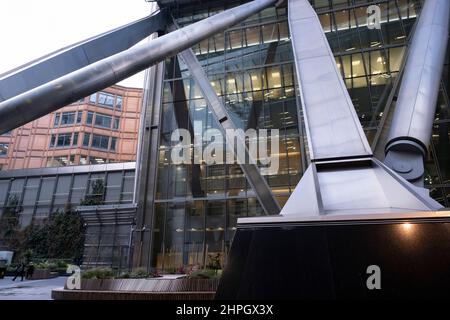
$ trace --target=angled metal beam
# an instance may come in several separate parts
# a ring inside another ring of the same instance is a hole
[[[317,15],[307,0],[289,0],[289,21],[299,84],[302,95],[303,110],[307,121],[307,131],[309,146],[313,152],[311,165],[283,208],[281,215],[296,216],[300,220],[319,215],[364,214],[438,210],[443,207],[428,196],[428,190],[415,187],[373,157],[351,101],[338,69]]]
[[[244,20],[254,14],[275,3],[277,0],[255,0],[225,11],[190,25],[142,45],[118,53],[108,58],[99,61],[30,90],[0,103],[0,134],[25,124],[80,99],[114,84],[152,66],[168,57],[172,56],[213,35]]]
[[[72,72],[93,63],[130,48],[137,43],[157,31],[161,31],[166,27],[167,19],[166,14],[162,11],[158,11],[151,15],[128,24],[109,31],[74,44],[35,60],[27,64],[14,69],[4,74],[0,75],[0,101],[6,100]]]
[[[288,16],[297,74],[299,84],[310,153],[312,161],[320,160],[367,156],[371,156],[372,152],[365,136],[344,82],[336,65],[335,60],[317,15],[307,0],[289,1]]]
[[[225,136],[226,130],[234,130],[238,129],[232,120],[226,108],[221,100],[217,95],[207,76],[200,63],[191,48],[178,54],[185,62],[191,75],[201,90],[216,120]],[[248,162],[239,164],[243,172],[256,195],[262,207],[267,215],[278,215],[281,209],[270,188],[263,176],[260,173],[255,159],[251,159],[251,156],[246,146],[245,138],[237,136],[237,144],[230,144],[233,153],[237,155],[238,144],[245,145],[245,159],[248,159]]]
[[[183,80],[179,60],[174,58],[170,59],[171,63],[167,63],[167,67],[170,79],[178,79],[170,82],[170,86],[172,91],[174,112],[175,118],[178,128],[188,130],[190,133],[191,137],[194,137],[194,127],[189,109],[189,99],[187,99]],[[200,164],[194,163],[192,166],[192,174],[190,186],[193,197],[204,197],[205,193],[202,187],[200,179],[201,177],[201,168]]]
[[[420,15],[407,60],[389,135],[389,139],[386,148],[385,164],[409,181],[423,187],[424,162],[432,132],[436,106],[447,47],[450,15],[450,2],[446,0],[427,0]]]

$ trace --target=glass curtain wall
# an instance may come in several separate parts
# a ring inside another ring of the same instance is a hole
[[[238,165],[228,164],[205,165],[207,163],[175,165],[171,161],[171,153],[176,142],[171,142],[172,131],[179,128],[188,130],[192,136],[218,126],[201,93],[182,60],[175,57],[166,60],[163,99],[163,110],[153,236],[152,266],[166,272],[176,272],[189,268],[213,267],[219,260],[221,268],[226,263],[227,253],[236,228],[236,222],[239,217],[264,215],[264,213]],[[302,119],[294,68],[287,17],[287,9],[285,4],[278,8],[269,8],[249,18],[244,22],[201,42],[192,48],[207,74],[211,83],[239,129],[278,129],[280,141],[278,173],[265,177],[282,207],[304,173],[308,159],[307,147],[302,128]],[[421,1],[403,0],[369,1],[358,0],[310,0],[317,12],[361,122],[371,143],[376,133],[395,80],[402,66],[407,41],[421,7]],[[435,198],[448,207],[450,164],[449,127],[448,64],[441,92],[435,130],[427,168],[427,184]],[[246,1],[209,1],[200,6],[179,6],[171,10],[180,28]],[[367,7],[372,4],[379,5],[382,13],[381,30],[367,28]]]
[[[197,164],[176,165],[171,162],[171,152],[176,142],[171,141],[172,132],[178,128],[187,129],[191,134],[203,134],[206,130],[219,128],[198,87],[181,59],[175,57],[166,60],[165,67],[162,130],[160,148],[153,260],[153,266],[168,272],[174,272],[182,268],[211,267],[218,264],[223,265],[235,231],[237,216],[256,216],[264,213],[238,164],[220,164],[208,165],[204,162]],[[298,111],[295,91],[293,59],[288,30],[286,7],[267,9],[251,17],[244,22],[201,42],[192,48],[207,74],[212,86],[224,103],[234,122],[241,129],[279,129],[280,151],[275,155],[279,161],[278,174],[265,176],[277,200],[283,205],[298,182],[302,173]],[[180,27],[208,17],[240,3],[235,1],[216,1],[207,3],[201,8],[183,8],[173,13]]]

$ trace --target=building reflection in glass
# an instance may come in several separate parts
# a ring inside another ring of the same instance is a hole
[[[169,158],[174,144],[171,140],[173,129],[185,128],[193,135],[211,128],[218,128],[199,88],[191,77],[183,61],[175,57],[166,60],[163,99],[163,112],[156,199],[156,209],[152,261],[152,266],[167,272],[173,272],[191,266],[208,267],[213,258],[219,258],[222,268],[225,263],[239,217],[264,215],[264,213],[238,165],[210,164],[173,165]],[[302,133],[302,114],[295,80],[286,6],[269,8],[237,25],[204,41],[192,48],[207,73],[212,86],[221,98],[236,124],[243,129],[278,129],[280,133],[279,170],[277,174],[265,177],[278,201],[283,205],[297,184],[308,163],[308,149]],[[402,65],[407,41],[416,17],[416,1],[404,0],[380,2],[382,17],[381,30],[367,29],[366,8],[373,1],[328,1],[314,0],[310,1],[316,9],[340,70],[367,136],[372,141],[380,122],[387,99]],[[438,111],[440,119],[436,126],[428,165],[431,192],[435,198],[447,205],[450,188],[432,187],[445,184],[441,172],[447,172],[449,161],[445,161],[449,148],[449,107],[447,91],[443,90]],[[204,3],[200,12],[196,6],[180,6],[173,13],[180,26],[192,23],[240,2],[232,1],[211,1]],[[414,226],[405,226],[405,232],[413,232]],[[194,128],[194,123],[201,121],[201,128]],[[436,164],[436,154],[442,159]]]

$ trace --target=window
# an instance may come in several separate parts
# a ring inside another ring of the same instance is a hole
[[[57,140],[57,147],[67,147],[71,145],[72,135],[71,133],[66,133],[68,134],[59,134]]]
[[[50,141],[50,147],[54,147],[56,142],[56,135],[52,134]]]
[[[99,127],[106,128],[110,129],[112,124],[112,117],[107,115],[96,113],[94,126]]]
[[[4,157],[7,156],[9,147],[9,144],[5,143],[0,143],[0,157]]]
[[[73,146],[78,146],[78,141],[79,133],[77,132],[76,131],[73,135]]]
[[[123,99],[123,97],[118,95],[117,97],[116,104],[117,109],[120,110],[122,109]]]
[[[73,155],[69,155],[71,156],[59,156],[52,158],[47,158],[47,167],[55,167],[70,166],[74,165],[75,156]]]
[[[121,110],[122,108],[123,101],[123,97],[118,95],[117,96],[113,94],[104,92],[99,92],[90,96],[89,101],[91,104],[95,104],[106,107],[112,109],[117,108],[117,110]]]
[[[93,121],[93,117],[94,113],[92,112],[88,112],[87,117],[86,123],[90,125],[90,123],[91,125]]]
[[[84,133],[83,144],[84,145],[82,146],[89,147],[90,141],[90,135],[92,134],[88,133]]]
[[[55,115],[54,122],[54,127],[58,127],[59,126],[60,118],[60,113],[56,113]]]
[[[118,118],[114,118],[114,123],[113,128],[114,130],[118,130],[119,128],[120,123],[120,119]]]
[[[103,92],[99,92],[101,93],[98,93],[98,104],[110,108],[114,108],[114,95],[112,94],[107,93]]]
[[[96,94],[92,94],[89,99],[89,102],[93,104],[96,104],[97,94],[95,93]]]
[[[77,113],[77,119],[76,123],[79,124],[82,122],[82,117],[83,113],[84,112],[80,111],[78,112]]]
[[[95,157],[89,157],[89,164],[93,165],[98,164],[103,164],[108,162],[107,159],[103,158]]]
[[[103,149],[107,150],[108,148],[109,141],[109,137],[100,135],[93,134],[93,137],[91,146],[94,148]]]
[[[51,157],[49,157],[47,158],[46,167],[52,167],[53,165],[53,161]]]
[[[80,158],[80,165],[87,165],[88,163],[88,157],[83,155],[81,155]]]
[[[116,151],[117,142],[117,138],[116,137],[112,137],[111,139],[111,143],[110,150],[112,151]]]
[[[75,112],[63,112],[61,118],[61,126],[64,125],[70,125],[75,123]]]

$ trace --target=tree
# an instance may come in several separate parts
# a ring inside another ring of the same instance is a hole
[[[91,186],[92,192],[87,195],[86,195],[85,199],[81,201],[80,205],[83,206],[92,206],[99,205],[103,204],[104,200],[105,185],[103,180],[98,179],[98,180],[93,181],[91,182]]]
[[[47,222],[42,226],[30,226],[27,230],[26,242],[22,249],[23,252],[30,249],[33,251],[33,255],[37,258],[56,259],[72,259],[76,264],[81,264],[84,249],[85,231],[84,223],[82,217],[68,206],[64,211],[58,211],[50,215]]]
[[[21,211],[21,207],[19,205],[19,201],[18,197],[14,195],[9,198],[6,207],[0,220],[0,230],[2,241],[2,245],[13,251],[17,251],[21,246],[21,242],[20,219],[19,215]]]

